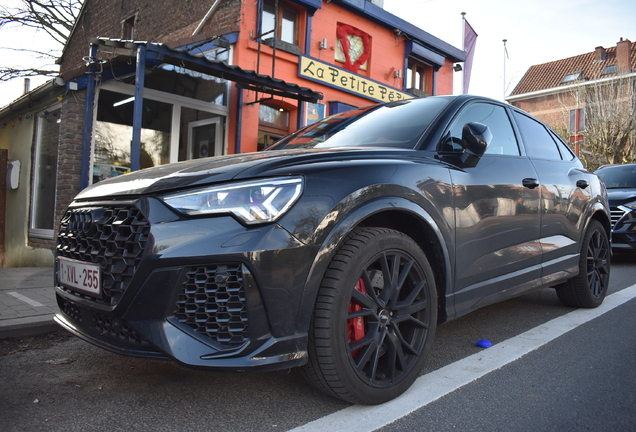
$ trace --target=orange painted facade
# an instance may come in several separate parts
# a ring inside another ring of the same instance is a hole
[[[465,53],[409,23],[383,10],[376,0],[251,0],[193,1],[179,8],[170,0],[128,0],[124,2],[85,0],[78,20],[59,59],[60,77],[9,105],[2,122],[15,123],[21,135],[9,136],[15,155],[23,155],[23,185],[33,181],[21,200],[12,203],[12,208],[22,208],[21,216],[32,211],[48,217],[23,217],[7,240],[15,246],[5,260],[10,266],[53,264],[54,228],[58,226],[73,198],[88,185],[125,172],[184,160],[255,151],[307,123],[347,109],[416,96],[452,94],[454,63],[465,61]],[[281,9],[294,15],[294,41],[287,34],[277,42],[274,66],[272,33],[258,37],[266,17],[271,26],[273,16],[289,21]],[[35,174],[29,162],[42,151],[56,160],[54,182]],[[48,111],[58,118],[59,138],[45,141],[34,124],[48,124]],[[347,44],[360,46],[364,48],[360,57],[346,48]],[[55,199],[39,201],[39,195],[51,194]],[[322,94],[319,104],[298,101],[315,99]],[[353,72],[366,59],[366,69]],[[338,50],[338,34],[346,47]]]
[[[338,70],[344,70],[344,63],[335,60],[338,24],[349,25],[369,35],[371,40],[371,51],[366,70],[360,70],[355,76],[360,80],[367,79],[378,85],[400,92],[405,92],[405,59],[407,55],[407,38],[396,31],[342,6],[335,2],[322,2],[322,8],[316,10],[313,15],[305,8],[280,0],[280,5],[291,8],[298,13],[297,45],[301,50],[301,56],[306,56],[327,64]],[[355,107],[360,107],[376,103],[377,99],[365,97],[328,85],[315,82],[299,75],[300,56],[277,49],[275,64],[272,68],[273,48],[263,43],[259,45],[255,37],[259,24],[258,2],[247,4],[243,2],[241,8],[241,30],[234,48],[234,63],[244,69],[252,70],[322,93],[324,97],[320,103],[325,104],[325,110],[328,114],[330,103],[337,102]],[[257,150],[259,123],[259,104],[247,105],[265,95],[246,90],[242,95],[240,152],[252,152]],[[444,59],[444,65],[435,72],[427,74],[425,86],[437,95],[453,94],[453,59]],[[300,101],[276,97],[269,103],[289,110],[289,133],[306,123],[298,120],[303,111],[298,109]],[[230,118],[238,118],[237,95],[233,90],[230,102],[231,109]],[[229,143],[236,142],[236,128],[230,127],[228,138]],[[320,48],[323,40],[327,41],[327,48]],[[227,152],[233,152],[230,144]],[[310,26],[309,37],[306,27]]]

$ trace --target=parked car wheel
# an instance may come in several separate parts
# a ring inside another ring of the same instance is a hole
[[[394,398],[408,389],[417,377],[433,341],[437,322],[437,297],[433,273],[425,254],[412,239],[397,231],[379,228],[366,228],[354,232],[345,242],[331,262],[321,284],[313,316],[309,340],[309,361],[305,368],[305,374],[313,384],[325,392],[353,403],[378,404]]]
[[[599,306],[603,301],[607,293],[609,281],[610,267],[610,247],[606,231],[600,222],[592,220],[589,226],[582,244],[579,262],[579,274],[561,285],[557,287],[557,294],[562,303],[569,306],[591,308]]]

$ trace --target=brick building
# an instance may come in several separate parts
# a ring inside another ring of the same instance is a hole
[[[452,93],[454,63],[464,61],[465,53],[382,9],[381,0],[256,0],[249,2],[238,0],[185,1],[177,9],[167,0],[86,1],[59,61],[60,77],[38,90],[37,99],[31,92],[0,111],[0,121],[9,126],[0,130],[0,147],[9,149],[8,160],[21,159],[22,192],[8,190],[9,208],[21,208],[19,217],[9,213],[0,229],[8,233],[6,266],[53,264],[54,232],[68,204],[81,189],[95,182],[133,170],[195,158],[261,150],[284,135],[331,114],[374,103],[420,96]],[[44,139],[55,135],[59,140]]]
[[[599,46],[594,51],[572,57],[537,65],[531,66],[510,95],[505,99],[510,103],[536,116],[562,135],[569,136],[570,142],[578,153],[585,150],[586,116],[594,115],[593,110],[603,110],[602,98],[626,98],[627,106],[636,106],[635,86],[636,80],[636,44],[622,37],[615,47],[606,48]],[[628,111],[634,113],[633,108]]]

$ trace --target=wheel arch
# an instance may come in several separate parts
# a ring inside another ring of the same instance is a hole
[[[600,222],[604,228],[611,242],[611,221],[610,217],[607,212],[607,210],[602,203],[598,202],[592,206],[592,214],[591,218]],[[585,231],[588,229],[585,227]],[[588,223],[589,226],[589,220]]]
[[[312,264],[311,269],[307,278],[297,320],[299,331],[308,331],[312,313],[322,278],[329,264],[348,235],[358,227],[377,227],[393,229],[401,232],[412,238],[426,255],[433,270],[438,294],[438,324],[446,321],[448,316],[446,298],[452,282],[451,265],[451,257],[449,253],[448,236],[431,215],[418,205],[404,198],[384,197],[364,204],[349,213],[333,227],[322,243],[320,250]]]

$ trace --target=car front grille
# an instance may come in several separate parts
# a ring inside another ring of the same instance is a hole
[[[233,346],[243,344],[249,337],[249,329],[245,291],[241,264],[220,264],[214,265],[186,268],[186,279],[183,283],[176,304],[175,317],[182,323],[192,328],[198,333],[207,336],[221,344]]]
[[[116,205],[108,207],[95,206],[76,208],[70,208],[63,217],[58,235],[56,248],[58,256],[99,265],[102,273],[102,296],[98,298],[85,295],[69,288],[60,286],[60,288],[75,295],[92,301],[109,305],[116,305],[129,285],[140,264],[150,232],[150,223],[137,207],[129,205]]]
[[[610,208],[611,216],[611,220],[612,228],[614,228],[616,224],[626,213],[627,212],[623,210],[618,207],[612,207]]]
[[[88,329],[90,333],[98,335],[119,344],[124,344],[131,348],[148,350],[149,343],[145,340],[122,320],[80,307],[74,303],[58,296],[57,301],[61,311],[83,328]]]
[[[143,345],[147,345],[147,343],[132,329],[126,325],[123,321],[93,312],[93,320],[95,328],[99,333],[100,335],[108,337],[132,344]]]

